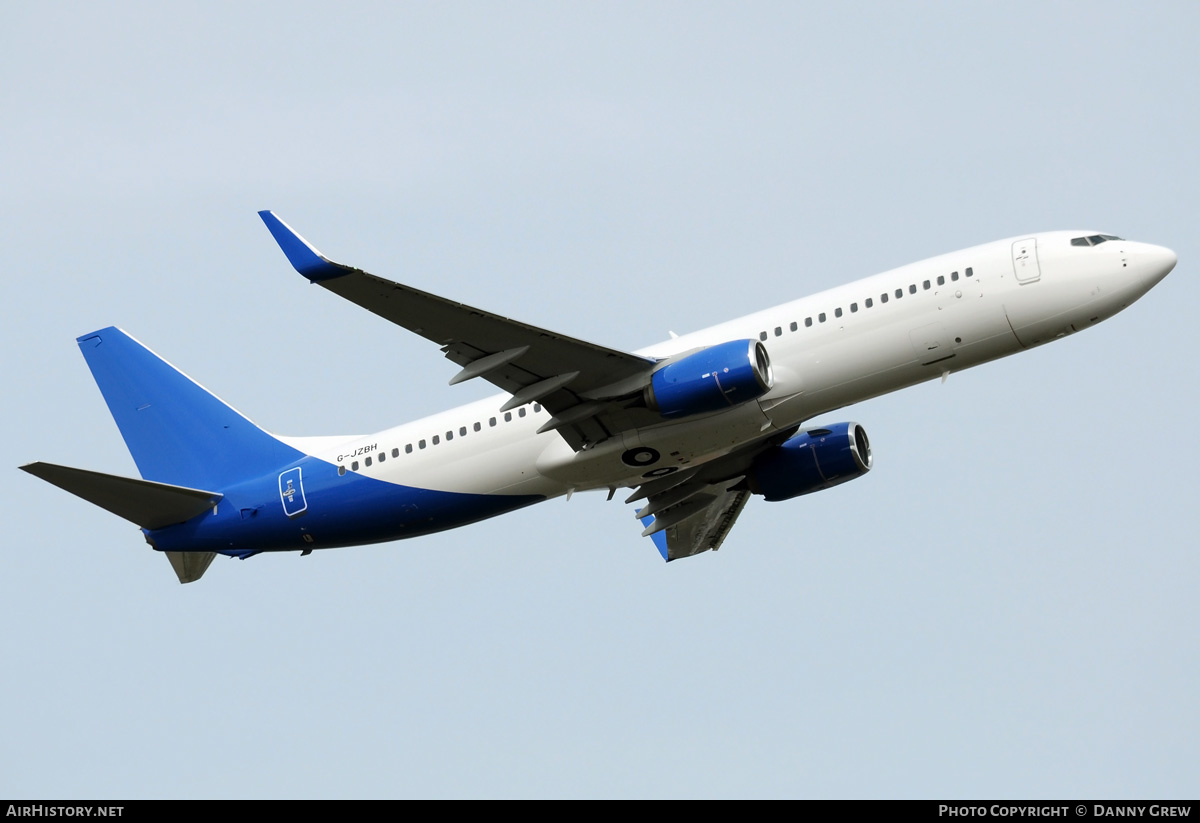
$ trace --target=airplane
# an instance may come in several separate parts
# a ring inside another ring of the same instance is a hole
[[[612,349],[474,308],[331,261],[270,210],[258,213],[292,266],[309,281],[429,340],[459,368],[450,385],[481,378],[503,391],[498,395],[367,436],[276,436],[260,428],[123,331],[112,326],[78,337],[78,344],[142,476],[140,480],[37,461],[20,468],[140,526],[148,545],[166,555],[181,584],[199,580],[217,555],[245,559],[263,552],[310,551],[410,538],[462,526],[546,500],[583,491],[630,489],[636,516],[664,561],[719,549],[751,495],[779,502],[836,486],[869,472],[873,463],[866,431],[859,423],[808,424],[842,407],[1050,342],[1105,320],[1137,300],[1173,270],[1178,258],[1171,249],[1091,231],[1055,231],[1004,239],[917,262],[632,352]]]

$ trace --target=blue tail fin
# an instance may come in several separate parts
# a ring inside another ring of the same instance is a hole
[[[218,490],[231,484],[263,474],[301,457],[301,453],[277,440],[121,330],[112,326],[78,338],[78,343],[143,479],[202,489]]]

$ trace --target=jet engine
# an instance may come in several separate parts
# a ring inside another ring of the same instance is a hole
[[[780,501],[832,487],[861,476],[871,469],[872,461],[868,438],[862,426],[851,421],[826,427],[807,430],[764,452],[756,458],[746,478],[749,489],[769,501]]]
[[[772,387],[773,379],[769,357],[765,348],[760,341],[746,339],[731,341],[706,348],[670,362],[653,373],[650,384],[645,390],[645,403],[665,418],[672,419],[723,409],[760,397]]]

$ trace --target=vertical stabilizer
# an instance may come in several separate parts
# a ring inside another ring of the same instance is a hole
[[[81,337],[77,341],[143,479],[201,489],[218,489],[267,472],[304,455],[280,442],[120,329],[109,327]]]

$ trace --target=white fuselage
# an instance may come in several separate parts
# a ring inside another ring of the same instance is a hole
[[[646,445],[662,453],[662,467],[699,465],[771,433],[789,430],[812,418],[841,407],[1045,343],[1108,318],[1142,296],[1174,267],[1175,255],[1162,247],[1122,240],[1081,247],[1070,244],[1084,232],[1052,232],[997,241],[915,263],[657,344],[637,353],[658,359],[736,339],[761,339],[770,353],[775,385],[763,397],[720,411],[626,432],[592,448],[575,453],[557,432],[535,433],[550,415],[534,404],[506,413],[498,411],[509,396],[502,394],[368,436],[341,438],[280,438],[303,452],[386,482],[434,490],[482,494],[558,496],[576,490],[630,486],[640,483],[641,470],[626,466],[619,457],[628,449]]]

